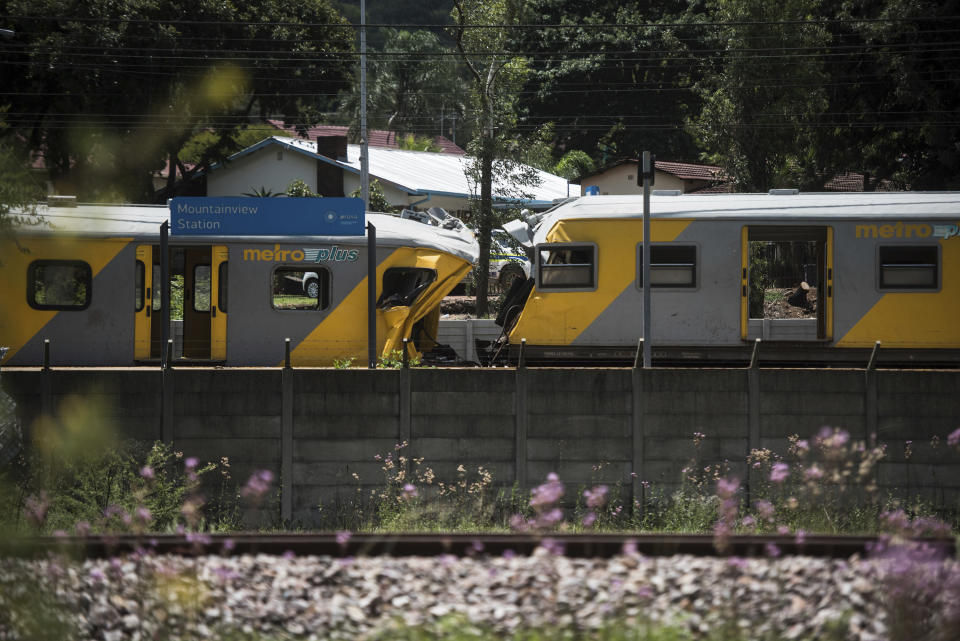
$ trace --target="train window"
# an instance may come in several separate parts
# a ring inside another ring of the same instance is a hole
[[[539,246],[537,256],[538,289],[544,291],[555,290],[574,290],[595,289],[597,285],[596,261],[596,246],[591,244],[550,244]]]
[[[142,261],[137,260],[135,266],[135,311],[139,312],[143,310],[145,301],[144,291],[145,265]]]
[[[36,260],[29,265],[27,275],[27,290],[28,304],[35,309],[81,310],[88,307],[91,301],[92,273],[90,266],[86,262],[59,260]]]
[[[939,265],[937,246],[879,246],[879,288],[884,289],[937,289]]]
[[[693,288],[697,286],[696,264],[697,260],[697,249],[695,245],[669,245],[651,244],[650,253],[651,288]],[[638,274],[637,281],[638,287],[643,287],[642,270],[642,242],[637,247],[637,256]]]
[[[227,278],[228,272],[227,268],[228,262],[226,261],[220,263],[218,270],[218,307],[220,311],[226,313],[228,310],[227,288],[228,284]]]
[[[384,272],[382,293],[377,303],[377,308],[386,308],[398,306],[410,306],[429,285],[436,280],[437,275],[435,270],[423,268],[389,268]]]
[[[193,283],[193,308],[195,312],[210,312],[211,272],[210,265],[199,264],[194,266]]]
[[[302,267],[279,267],[273,271],[271,282],[271,304],[274,309],[285,310],[322,310],[328,308],[330,301],[330,274],[328,270],[318,267],[316,271],[304,271]]]

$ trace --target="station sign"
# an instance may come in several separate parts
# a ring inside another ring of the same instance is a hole
[[[294,236],[301,235],[324,236],[363,236],[365,232],[365,207],[361,198],[217,197],[181,197],[170,200],[170,231],[172,235],[187,236]]]

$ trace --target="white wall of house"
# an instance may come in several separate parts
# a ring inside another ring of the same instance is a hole
[[[638,168],[636,164],[629,163],[616,166],[604,172],[583,178],[580,186],[581,190],[580,194],[585,195],[587,187],[595,185],[599,188],[600,195],[619,195],[642,194],[643,190],[642,185],[637,185],[637,176]],[[654,181],[654,188],[660,190],[681,190],[686,191],[685,181],[670,174],[657,170]]]
[[[207,179],[207,195],[212,197],[225,196],[241,196],[246,193],[252,193],[263,188],[268,189],[275,193],[284,193],[291,182],[296,179],[304,181],[312,191],[316,191],[316,160],[300,153],[283,148],[278,145],[272,145],[255,152],[247,154],[224,165],[209,173]]]
[[[380,181],[380,186],[387,200],[391,206],[409,208],[415,203],[417,209],[423,210],[432,207],[441,207],[451,213],[470,209],[468,199],[445,196],[432,196],[426,200],[424,195],[412,195],[395,187],[388,183]],[[344,187],[344,193],[348,195],[360,189],[360,175],[345,171],[343,175]],[[371,176],[371,182],[376,179],[376,176]]]

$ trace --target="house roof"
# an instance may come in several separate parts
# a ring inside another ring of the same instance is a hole
[[[722,171],[721,167],[689,163],[656,160],[655,169],[662,172],[670,174],[678,178],[686,180],[715,181],[722,177]],[[579,177],[580,182],[589,177],[598,175],[616,167],[626,164],[639,164],[639,160],[635,158],[622,159],[606,165],[589,174]]]
[[[392,131],[382,130],[368,130],[368,143],[370,147],[399,149],[398,133]],[[333,136],[348,136],[349,127],[332,125],[317,125],[307,129],[307,136],[308,140],[314,140],[318,137]],[[444,136],[435,136],[432,140],[440,148],[442,153],[465,155],[466,151]],[[278,120],[268,120],[269,123],[279,129],[290,132],[294,132],[296,128],[284,126],[283,122]]]
[[[413,195],[467,198],[474,196],[478,190],[478,185],[470,183],[467,178],[467,171],[471,158],[465,155],[434,152],[423,152],[384,148],[369,147],[369,166],[370,176]],[[554,201],[568,197],[568,193],[579,193],[579,185],[571,185],[563,178],[534,168],[541,182],[538,186],[523,189],[533,198],[520,198],[512,194],[510,187],[505,181],[495,181],[493,188],[494,199],[500,202],[517,202],[533,206],[552,205]],[[336,160],[318,153],[316,141],[278,136],[272,136],[230,157],[229,161],[255,152],[267,146],[278,145],[326,163],[332,164],[352,173],[360,174],[360,145],[348,145],[346,161]],[[219,169],[223,164],[216,164],[210,170]]]
[[[655,168],[660,171],[670,174],[682,179],[711,181],[716,180],[720,177],[721,172],[721,168],[714,166],[665,161],[655,161]]]
[[[847,172],[842,172],[835,175],[826,182],[823,187],[824,191],[853,192],[860,192],[864,191],[865,183],[865,177],[863,173]],[[898,191],[890,181],[886,180],[882,180],[874,186],[874,191]]]

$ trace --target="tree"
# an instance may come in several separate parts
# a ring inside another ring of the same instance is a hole
[[[536,178],[509,156],[517,121],[517,97],[528,70],[527,62],[522,57],[509,53],[506,29],[485,27],[481,25],[502,25],[507,28],[521,22],[521,0],[454,0],[453,18],[455,25],[452,29],[461,60],[470,79],[471,100],[474,136],[467,148],[473,160],[468,172],[480,192],[473,202],[480,253],[478,271],[476,314],[481,317],[487,313],[489,257],[491,234],[496,218],[493,208],[493,188],[495,177],[500,177],[498,190],[502,194],[510,183],[520,188]]]
[[[525,127],[535,129],[551,121],[556,131],[556,147],[562,152],[576,149],[586,152],[601,165],[625,157],[634,157],[645,148],[655,151],[662,158],[693,161],[699,153],[692,136],[682,127],[684,114],[698,110],[698,97],[688,89],[696,69],[690,62],[699,45],[699,28],[683,25],[688,16],[703,12],[701,5],[680,0],[601,0],[587,3],[570,0],[528,0],[527,28],[514,30],[514,48],[529,53],[531,70],[524,88]]]
[[[738,191],[764,191],[776,187],[804,187],[825,169],[818,162],[816,143],[822,114],[827,111],[828,99],[824,86],[829,83],[821,54],[830,43],[830,35],[822,25],[807,19],[818,12],[818,0],[784,0],[774,3],[763,0],[715,0],[710,5],[710,21],[723,24],[715,29],[714,48],[721,52],[719,56],[703,59],[704,75],[694,88],[703,101],[702,110],[688,120],[690,130],[705,150],[708,161],[724,168]]]
[[[0,178],[0,234],[0,240],[7,238],[12,239],[17,244],[16,226],[25,223],[35,224],[43,219],[38,213],[37,203],[44,195],[43,185],[32,176],[28,169],[29,154],[25,147],[8,128],[3,117],[8,108],[0,106]]]
[[[367,107],[369,128],[384,128],[402,135],[412,134],[422,138],[445,132],[445,123],[463,119],[466,99],[462,80],[457,73],[456,61],[449,54],[453,53],[434,33],[422,30],[414,31],[384,29],[385,41],[381,50],[371,50],[369,54]],[[359,83],[355,83],[343,97],[340,112],[350,116],[351,134],[355,139],[360,135],[358,129],[360,100]]]
[[[836,17],[849,21],[837,24],[837,37],[852,45],[837,64],[837,79],[845,82],[831,94],[831,112],[846,114],[845,126],[829,133],[844,140],[838,152],[849,167],[861,171],[872,179],[867,189],[888,178],[901,188],[936,190],[960,188],[960,123],[955,116],[960,110],[960,77],[955,72],[954,31],[944,27],[956,22],[960,7],[958,0],[853,0],[843,3]]]
[[[591,158],[585,152],[578,150],[571,150],[564,155],[557,164],[554,169],[554,173],[563,177],[570,181],[587,175],[595,170],[595,166]]]
[[[2,6],[18,36],[0,43],[4,59],[17,71],[5,90],[12,92],[10,125],[26,138],[33,150],[41,151],[54,177],[68,180],[76,194],[86,199],[148,200],[153,196],[152,173],[167,164],[190,176],[237,149],[231,134],[255,117],[277,116],[304,129],[319,117],[313,101],[305,96],[340,88],[347,81],[352,60],[353,31],[325,0],[265,0],[255,3],[223,3],[216,0],[90,0],[83,2],[56,0],[9,0]],[[179,158],[180,149],[197,131],[210,130],[217,138],[202,152],[198,167],[188,171]],[[172,170],[166,193],[172,193],[174,174]]]

